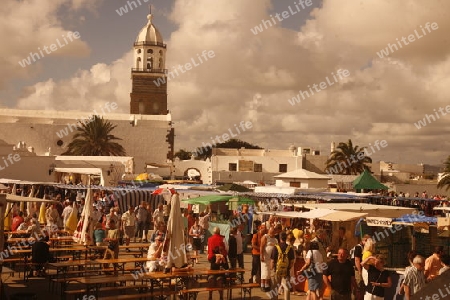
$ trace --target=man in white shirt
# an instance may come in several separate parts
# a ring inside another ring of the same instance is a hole
[[[159,204],[158,208],[154,211],[153,216],[152,214],[153,220],[154,228],[158,228],[158,224],[161,222],[164,222],[164,213],[163,204]]]
[[[70,200],[66,200],[65,203],[65,208],[64,208],[62,213],[61,216],[63,219],[63,226],[65,229],[67,221],[68,220],[71,213],[72,213],[73,209],[72,202],[71,204]]]
[[[125,240],[126,246],[128,246],[130,242],[131,237],[134,237],[135,231],[136,219],[137,221],[136,216],[134,212],[134,208],[131,206],[129,206],[127,211],[122,215],[122,223]],[[130,251],[127,247],[126,251],[128,252]]]

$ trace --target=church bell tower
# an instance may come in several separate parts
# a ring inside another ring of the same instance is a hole
[[[163,42],[162,36],[156,27],[152,24],[152,17],[151,13],[147,16],[148,22],[140,31],[134,44],[134,65],[131,72],[132,86],[132,91],[130,95],[130,114],[155,115],[168,115],[167,102],[167,71],[165,68],[166,46]]]

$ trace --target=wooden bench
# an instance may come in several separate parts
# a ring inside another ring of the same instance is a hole
[[[62,293],[64,291],[66,284],[70,281],[75,281],[78,277],[85,276],[93,276],[96,274],[101,275],[102,269],[86,269],[82,270],[72,270],[64,272],[58,273],[47,274],[47,278],[49,279],[49,290],[52,292],[57,291],[58,287],[59,285]]]
[[[205,287],[186,289],[180,291],[180,292],[184,297],[184,299],[187,295],[187,299],[197,299],[198,292],[199,293],[204,292],[225,291],[227,292],[227,297],[225,298],[229,298],[228,293],[229,295],[229,290],[233,288],[232,286],[224,286],[222,287]]]
[[[111,286],[100,287],[98,290],[99,293],[111,291],[122,291],[136,289],[140,292],[149,288],[149,284],[137,284],[135,285]],[[78,299],[80,298],[87,293],[86,289],[77,289],[73,290],[66,290],[64,293],[68,296],[74,296],[74,299]]]
[[[252,296],[252,289],[254,288],[258,288],[261,286],[257,283],[244,283],[242,284],[241,284],[233,286],[233,288],[240,288],[241,290],[241,299],[246,299],[246,295],[248,295],[248,299],[252,299],[251,294]]]
[[[259,283],[243,283],[245,284],[230,285],[226,285],[222,287],[205,287],[186,289],[181,291],[182,296],[188,296],[188,299],[197,299],[197,297],[198,293],[203,292],[226,291],[227,291],[227,298],[231,298],[231,290],[236,289],[241,289],[241,299],[247,299],[246,295],[248,295],[248,299],[252,299],[251,297],[252,289],[255,288],[259,287]]]
[[[152,292],[134,294],[117,295],[113,296],[107,296],[103,297],[101,296],[96,300],[122,300],[143,299],[153,299],[156,297],[166,296],[170,296],[178,294],[178,292],[174,291],[156,291]]]

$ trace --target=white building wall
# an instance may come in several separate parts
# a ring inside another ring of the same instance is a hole
[[[237,171],[239,171],[239,160],[252,161],[256,164],[262,164],[262,168],[263,172],[279,173],[279,164],[287,164],[287,172],[302,168],[302,157],[295,156],[295,157],[259,156],[212,156],[212,163],[213,171],[229,171],[229,163],[237,163]]]
[[[174,164],[175,166],[175,176],[184,176],[186,171],[189,169],[195,169],[199,171],[201,175],[201,179],[203,182],[203,184],[212,184],[212,172],[211,163],[209,160],[205,161],[197,160],[175,160]]]
[[[33,147],[37,155],[44,155],[51,147],[51,155],[59,155],[65,151],[75,132],[75,125],[78,119],[83,119],[93,115],[93,112],[61,112],[39,111],[31,111],[0,109],[0,139],[10,144],[16,145],[21,141],[26,142],[27,146]],[[146,163],[166,163],[170,146],[166,139],[167,134],[171,131],[171,115],[155,116],[149,116],[122,114],[105,113],[104,118],[117,126],[111,133],[123,140],[117,142],[121,144],[126,150],[126,155],[134,157],[135,165],[135,171],[139,173],[145,171]],[[131,119],[138,119],[134,123],[135,127],[131,123]],[[61,147],[57,143],[60,139],[63,143]]]

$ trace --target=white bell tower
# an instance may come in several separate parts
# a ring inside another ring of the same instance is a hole
[[[157,115],[165,115],[168,113],[167,106],[167,71],[165,68],[166,46],[163,42],[163,38],[158,30],[153,24],[153,17],[151,13],[147,16],[148,22],[140,31],[133,46],[134,54],[134,64],[132,70],[132,91],[130,95],[131,100],[130,105],[130,114]]]

